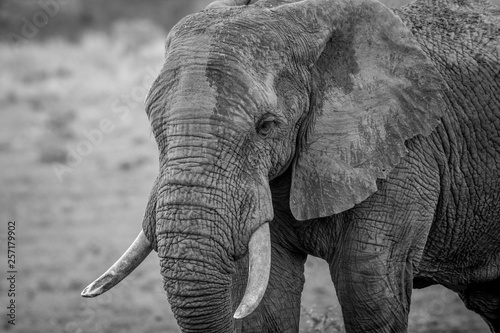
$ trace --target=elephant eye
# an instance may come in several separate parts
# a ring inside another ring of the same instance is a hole
[[[274,116],[268,115],[264,117],[257,123],[256,130],[259,135],[264,138],[268,136],[272,132],[275,127],[277,123],[276,119]]]

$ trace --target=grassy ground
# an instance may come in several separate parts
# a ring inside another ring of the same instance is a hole
[[[20,332],[179,332],[163,291],[156,256],[152,256],[116,289],[97,299],[81,299],[80,291],[113,263],[138,233],[144,207],[158,167],[156,147],[142,105],[146,91],[163,61],[163,34],[160,29],[128,21],[113,25],[110,34],[88,33],[76,44],[60,40],[49,40],[42,44],[32,40],[14,51],[8,44],[0,44],[0,209],[1,269],[0,292],[0,331]],[[478,316],[466,310],[456,296],[438,287],[415,292],[409,326],[411,332],[487,332],[487,328]],[[308,261],[306,269],[307,281],[303,297],[302,328],[304,332],[336,332],[341,325],[340,312],[326,266],[321,260],[312,258]],[[6,233],[8,220],[16,220],[16,267],[17,271],[16,290],[17,320],[15,326],[9,325],[5,313],[8,302],[6,272]],[[324,315],[332,307],[332,315]]]

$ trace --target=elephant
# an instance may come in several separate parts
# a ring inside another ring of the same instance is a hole
[[[399,9],[390,9],[376,0],[220,0],[180,21],[167,35],[164,64],[146,97],[145,108],[159,151],[159,170],[145,212],[140,234],[127,251],[111,268],[81,293],[92,298],[112,288],[153,251],[157,252],[166,295],[182,332],[298,332],[305,261],[309,255],[327,260],[341,306],[346,332],[407,332],[411,290],[439,283],[459,295],[468,309],[480,314],[494,333],[500,329],[500,10],[485,0],[419,0]]]

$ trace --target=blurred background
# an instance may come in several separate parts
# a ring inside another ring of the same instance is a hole
[[[182,17],[205,7],[211,1],[201,0],[105,0],[0,0],[0,269],[0,331],[81,333],[88,332],[179,332],[164,294],[156,255],[151,255],[144,264],[116,288],[96,299],[82,299],[80,291],[102,273],[121,255],[140,230],[143,211],[158,168],[157,150],[143,107],[143,100],[163,61],[164,40],[169,29]],[[455,294],[439,286],[414,292],[409,332],[489,332],[479,316],[466,309]],[[307,280],[303,296],[301,323],[302,332],[342,332],[342,317],[325,262],[311,257],[306,264]],[[7,323],[8,285],[5,275],[7,268],[7,221],[16,220],[16,304],[17,316],[15,327]],[[394,8],[404,3],[396,0],[384,1]]]

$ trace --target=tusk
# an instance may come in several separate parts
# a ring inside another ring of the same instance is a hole
[[[271,248],[269,223],[265,223],[256,230],[250,238],[249,247],[249,275],[246,290],[241,302],[234,315],[234,319],[241,319],[252,313],[259,304],[266,290],[269,279],[271,263]]]
[[[88,286],[82,291],[81,296],[90,298],[98,296],[112,288],[131,273],[150,253],[152,250],[151,244],[144,234],[142,230],[132,244],[122,256],[117,260],[115,264],[96,280]]]

